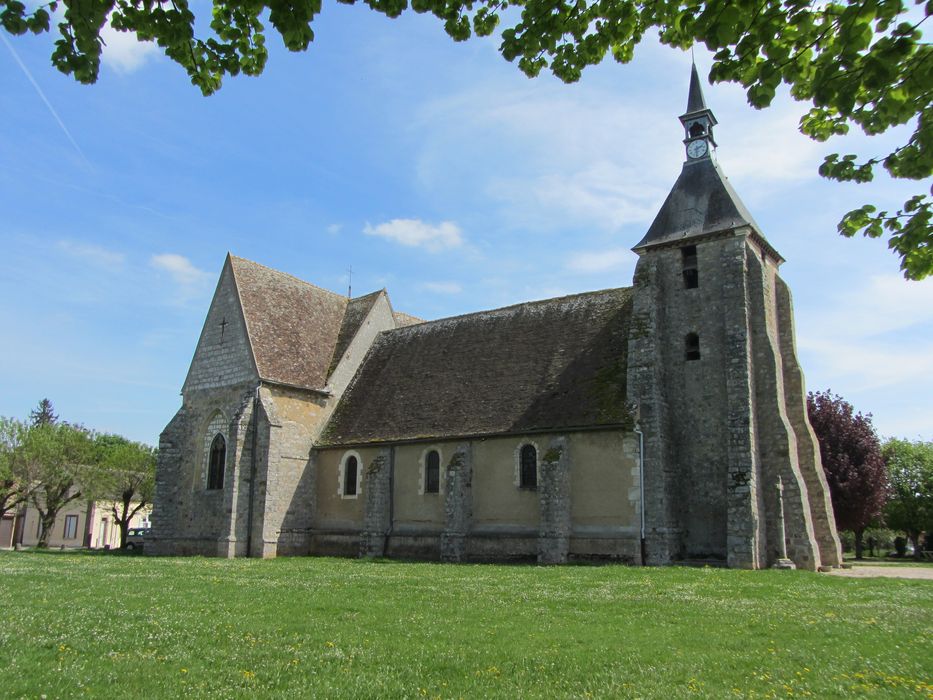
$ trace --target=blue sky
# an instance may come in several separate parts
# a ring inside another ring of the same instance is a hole
[[[62,418],[152,444],[180,404],[179,391],[227,250],[336,291],[346,292],[350,265],[354,295],[386,287],[396,309],[430,319],[556,295],[630,284],[636,256],[628,250],[641,238],[678,174],[684,156],[678,116],[686,105],[690,55],[646,40],[627,67],[607,61],[570,87],[547,75],[530,81],[498,54],[493,39],[454,44],[435,18],[410,15],[391,21],[365,8],[332,3],[315,21],[316,40],[307,54],[290,54],[270,35],[270,61],[262,77],[228,79],[219,94],[204,99],[178,66],[126,35],[109,36],[99,83],[84,87],[49,67],[51,37],[12,37],[0,47],[0,206],[0,414],[24,417],[42,396],[51,398]],[[736,85],[705,86],[706,98],[717,117],[718,160],[773,246],[788,260],[781,271],[794,293],[800,354],[809,389],[832,389],[873,417],[881,435],[933,440],[933,281],[906,283],[883,241],[841,239],[834,228],[842,213],[869,200],[893,208],[925,184],[879,181],[868,187],[825,182],[816,173],[823,154],[842,149],[872,155],[888,150],[897,136],[816,144],[795,131],[803,106],[781,96],[770,110],[753,111]],[[698,50],[697,63],[705,76],[710,58]]]

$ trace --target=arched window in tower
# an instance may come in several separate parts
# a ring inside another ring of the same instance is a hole
[[[537,485],[537,451],[534,445],[530,444],[524,444],[520,451],[520,461],[519,487],[525,489],[536,489]]]
[[[226,449],[225,440],[222,434],[218,433],[212,441],[209,456],[209,461],[207,483],[207,489],[212,490],[222,489],[224,485],[224,478],[226,455]]]
[[[695,245],[690,246],[685,246],[681,248],[682,258],[682,272],[684,281],[684,285],[686,289],[698,288],[698,279],[697,250]]]
[[[685,338],[685,358],[687,361],[700,360],[700,351],[699,336],[695,333],[688,333]]]
[[[690,125],[689,129],[689,133],[691,138],[703,137],[706,133],[706,127],[702,122],[698,121]]]
[[[424,460],[424,494],[435,494],[439,493],[440,476],[440,453],[436,450],[431,450],[426,453]]]

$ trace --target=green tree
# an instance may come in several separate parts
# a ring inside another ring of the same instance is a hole
[[[57,423],[59,417],[54,412],[53,406],[51,402],[48,398],[42,398],[38,405],[30,414],[30,421],[32,425],[44,425]]]
[[[701,43],[714,52],[710,80],[741,83],[750,104],[759,109],[770,105],[780,84],[788,84],[792,96],[813,106],[800,123],[801,132],[820,142],[856,127],[871,136],[908,123],[912,134],[892,152],[861,160],[855,154],[830,154],[820,168],[821,175],[838,181],[869,182],[879,165],[893,177],[921,180],[933,175],[933,49],[918,28],[933,9],[929,2],[912,12],[904,0],[831,0],[820,3],[797,0],[411,0],[412,11],[436,15],[454,41],[501,32],[500,52],[530,77],[548,69],[567,83],[579,80],[585,67],[601,62],[608,53],[621,64],[630,61],[645,32],[656,31],[663,43],[684,49]],[[321,8],[321,0],[235,2],[214,0],[209,24],[198,23],[199,36],[188,0],[100,0],[94,1],[60,0],[64,11],[51,61],[61,71],[89,84],[98,77],[102,44],[100,31],[108,19],[116,30],[135,32],[140,39],[156,41],[168,57],[180,64],[205,95],[218,90],[225,75],[260,75],[267,59],[265,22],[270,23],[290,51],[304,51],[313,39],[312,21]],[[920,280],[933,272],[933,201],[925,190],[894,211],[881,211],[869,204],[847,213],[837,227],[842,235],[888,236],[889,247],[899,255],[904,276]],[[28,10],[21,0],[0,0],[0,23],[12,34],[48,32],[59,0]],[[410,7],[407,0],[362,0],[372,9],[394,18]]]
[[[97,436],[95,443],[98,467],[95,471],[93,486],[89,486],[89,491],[97,498],[113,501],[112,509],[114,520],[120,527],[120,548],[125,549],[127,545],[127,532],[133,517],[152,501],[155,481],[156,450],[148,445],[132,442],[120,436],[106,434]]]
[[[17,420],[4,417],[0,417],[0,518],[6,513],[14,510],[22,503],[26,501],[29,495],[29,483],[25,476],[21,447],[28,428],[24,424]]]
[[[32,426],[27,430],[20,448],[24,477],[31,485],[29,501],[39,513],[40,529],[38,548],[46,547],[59,511],[69,503],[82,497],[84,483],[90,480],[95,458],[93,436],[84,428],[63,423],[52,423]]]
[[[928,539],[933,531],[933,442],[890,439],[883,445],[882,452],[887,466],[891,495],[885,510],[885,518],[889,527],[906,533],[914,545],[916,556],[920,555],[920,534],[926,531]]]

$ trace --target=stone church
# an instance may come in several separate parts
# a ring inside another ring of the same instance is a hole
[[[150,553],[269,557],[280,555],[330,554],[470,561],[523,560],[556,563],[578,560],[614,560],[647,565],[700,562],[752,569],[780,565],[812,569],[841,564],[841,553],[819,450],[806,413],[804,380],[796,355],[790,290],[777,272],[782,261],[714,161],[714,115],[706,105],[694,66],[683,122],[687,160],[646,235],[632,248],[639,256],[632,286],[578,294],[426,322],[395,310],[385,290],[351,299],[241,258],[227,256],[182,392],[182,405],[161,435]]]

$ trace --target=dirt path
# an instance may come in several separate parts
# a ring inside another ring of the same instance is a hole
[[[860,578],[875,577],[884,577],[933,580],[933,567],[887,566],[854,565],[849,569],[833,569],[829,575]]]

